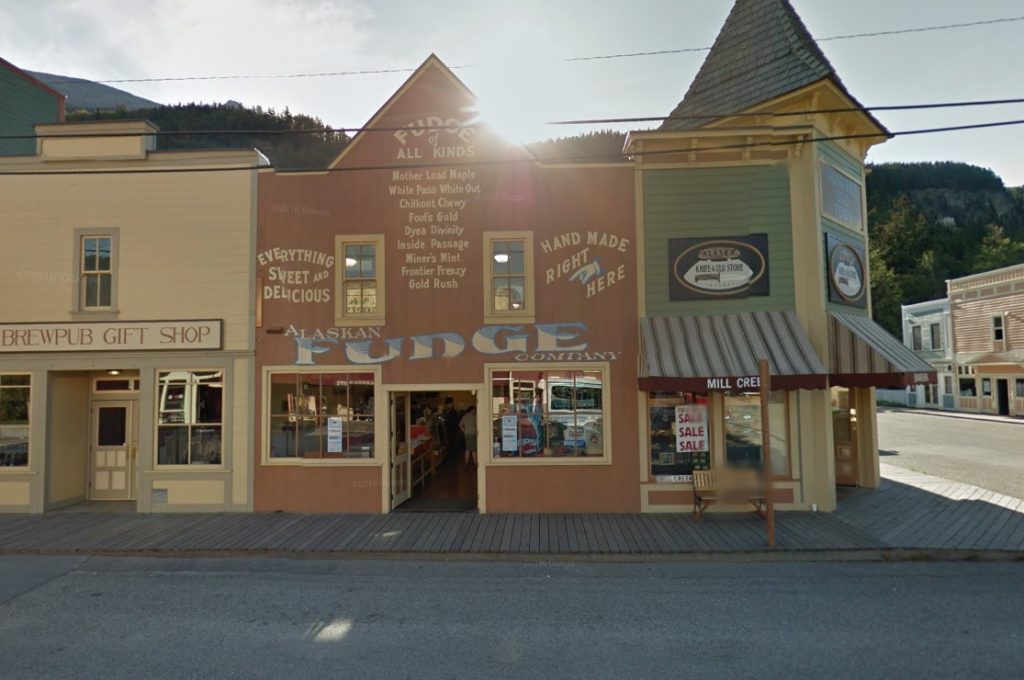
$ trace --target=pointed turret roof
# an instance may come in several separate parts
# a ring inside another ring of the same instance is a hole
[[[787,0],[737,0],[703,64],[680,104],[671,112],[670,117],[709,114],[709,118],[668,120],[661,126],[662,130],[688,130],[700,127],[726,114],[739,112],[828,78],[857,106],[862,106],[845,88],[832,66]],[[866,114],[884,132],[885,128],[870,115]]]

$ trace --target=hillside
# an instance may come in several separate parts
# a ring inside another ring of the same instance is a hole
[[[92,120],[147,119],[158,125],[162,132],[210,130],[227,131],[216,134],[192,135],[162,135],[157,138],[157,148],[161,150],[216,148],[258,149],[269,157],[273,165],[280,169],[324,168],[336,157],[349,141],[349,137],[343,133],[278,134],[282,132],[323,129],[327,127],[320,119],[300,114],[293,114],[287,109],[279,113],[272,109],[248,108],[236,104],[222,105],[187,104],[173,106],[101,112],[82,111],[68,115],[68,120]]]
[[[68,112],[83,110],[115,110],[121,108],[129,110],[158,107],[160,104],[107,85],[79,78],[42,72],[26,71],[30,74],[67,97],[66,108]]]
[[[867,182],[871,255],[873,313],[876,320],[896,335],[900,330],[900,305],[945,297],[947,279],[1024,262],[1024,190],[1005,188],[1001,179],[990,170],[961,163],[938,163],[895,163],[870,166]]]

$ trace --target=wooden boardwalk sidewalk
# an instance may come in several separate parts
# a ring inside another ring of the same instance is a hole
[[[234,514],[142,514],[97,510],[96,506],[84,506],[38,515],[0,515],[0,554],[34,553],[147,554],[228,554],[363,555],[403,554],[550,555],[606,555],[610,556],[743,554],[767,551],[764,523],[753,514],[707,514],[702,522],[687,514],[535,514],[397,513],[376,515]],[[846,490],[835,513],[779,512],[777,552],[921,550],[1024,551],[1024,500],[883,464],[883,483],[879,490]]]
[[[869,535],[891,548],[932,550],[936,549],[1004,551],[1024,551],[1024,500],[1000,494],[974,486],[904,469],[883,463],[881,467],[883,482],[878,490],[858,489],[841,501],[835,517],[844,523]]]
[[[753,515],[707,515],[702,523],[687,515],[623,514],[533,514],[405,513],[378,515],[232,514],[150,515],[67,511],[37,516],[0,516],[0,553],[51,552],[116,553],[180,553],[410,554],[601,555],[648,555],[742,553],[767,550],[764,523]],[[875,540],[823,513],[779,513],[778,548],[785,551],[852,550],[878,548]]]

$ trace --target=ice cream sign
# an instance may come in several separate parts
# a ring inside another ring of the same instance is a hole
[[[675,300],[761,296],[769,294],[767,237],[764,233],[723,239],[673,239],[669,240],[670,290],[670,299]]]

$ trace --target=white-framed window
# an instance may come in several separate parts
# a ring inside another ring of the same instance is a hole
[[[97,393],[106,393],[110,394],[123,393],[131,393],[138,392],[140,381],[138,377],[124,377],[113,376],[109,377],[98,377],[93,380],[93,391]]]
[[[31,376],[26,374],[0,374],[0,469],[27,467],[29,457],[30,433]]]
[[[379,325],[385,322],[385,245],[384,235],[338,235],[335,244],[338,287],[335,310],[336,324],[340,326],[368,325]]]
[[[215,369],[205,370],[163,370],[158,372],[157,393],[156,465],[163,466],[222,465],[223,439],[224,371]]]
[[[952,376],[947,375],[943,377],[944,387],[944,394],[953,394],[953,380]]]
[[[1002,315],[997,316],[992,316],[993,341],[1004,341],[1004,320]]]
[[[377,451],[375,405],[377,373],[358,368],[340,368],[300,371],[284,369],[268,369],[264,374],[266,402],[265,415],[265,440],[263,459],[265,463],[283,463],[355,460],[364,461],[374,458]]]
[[[72,295],[72,313],[91,316],[117,315],[118,310],[119,228],[76,228],[74,232],[74,273]]]
[[[942,350],[942,345],[941,328],[939,323],[932,323],[929,328],[930,342],[930,346],[932,350]]]
[[[492,399],[489,431],[491,459],[494,463],[511,465],[537,463],[557,464],[610,463],[611,420],[610,371],[608,364],[544,365],[540,364],[488,365],[487,374]]]
[[[535,317],[533,275],[533,232],[484,232],[484,242],[485,322],[489,324],[511,321],[530,323]]]
[[[923,349],[922,332],[922,327],[916,325],[911,328],[912,338],[912,349],[915,351],[920,351]]]

